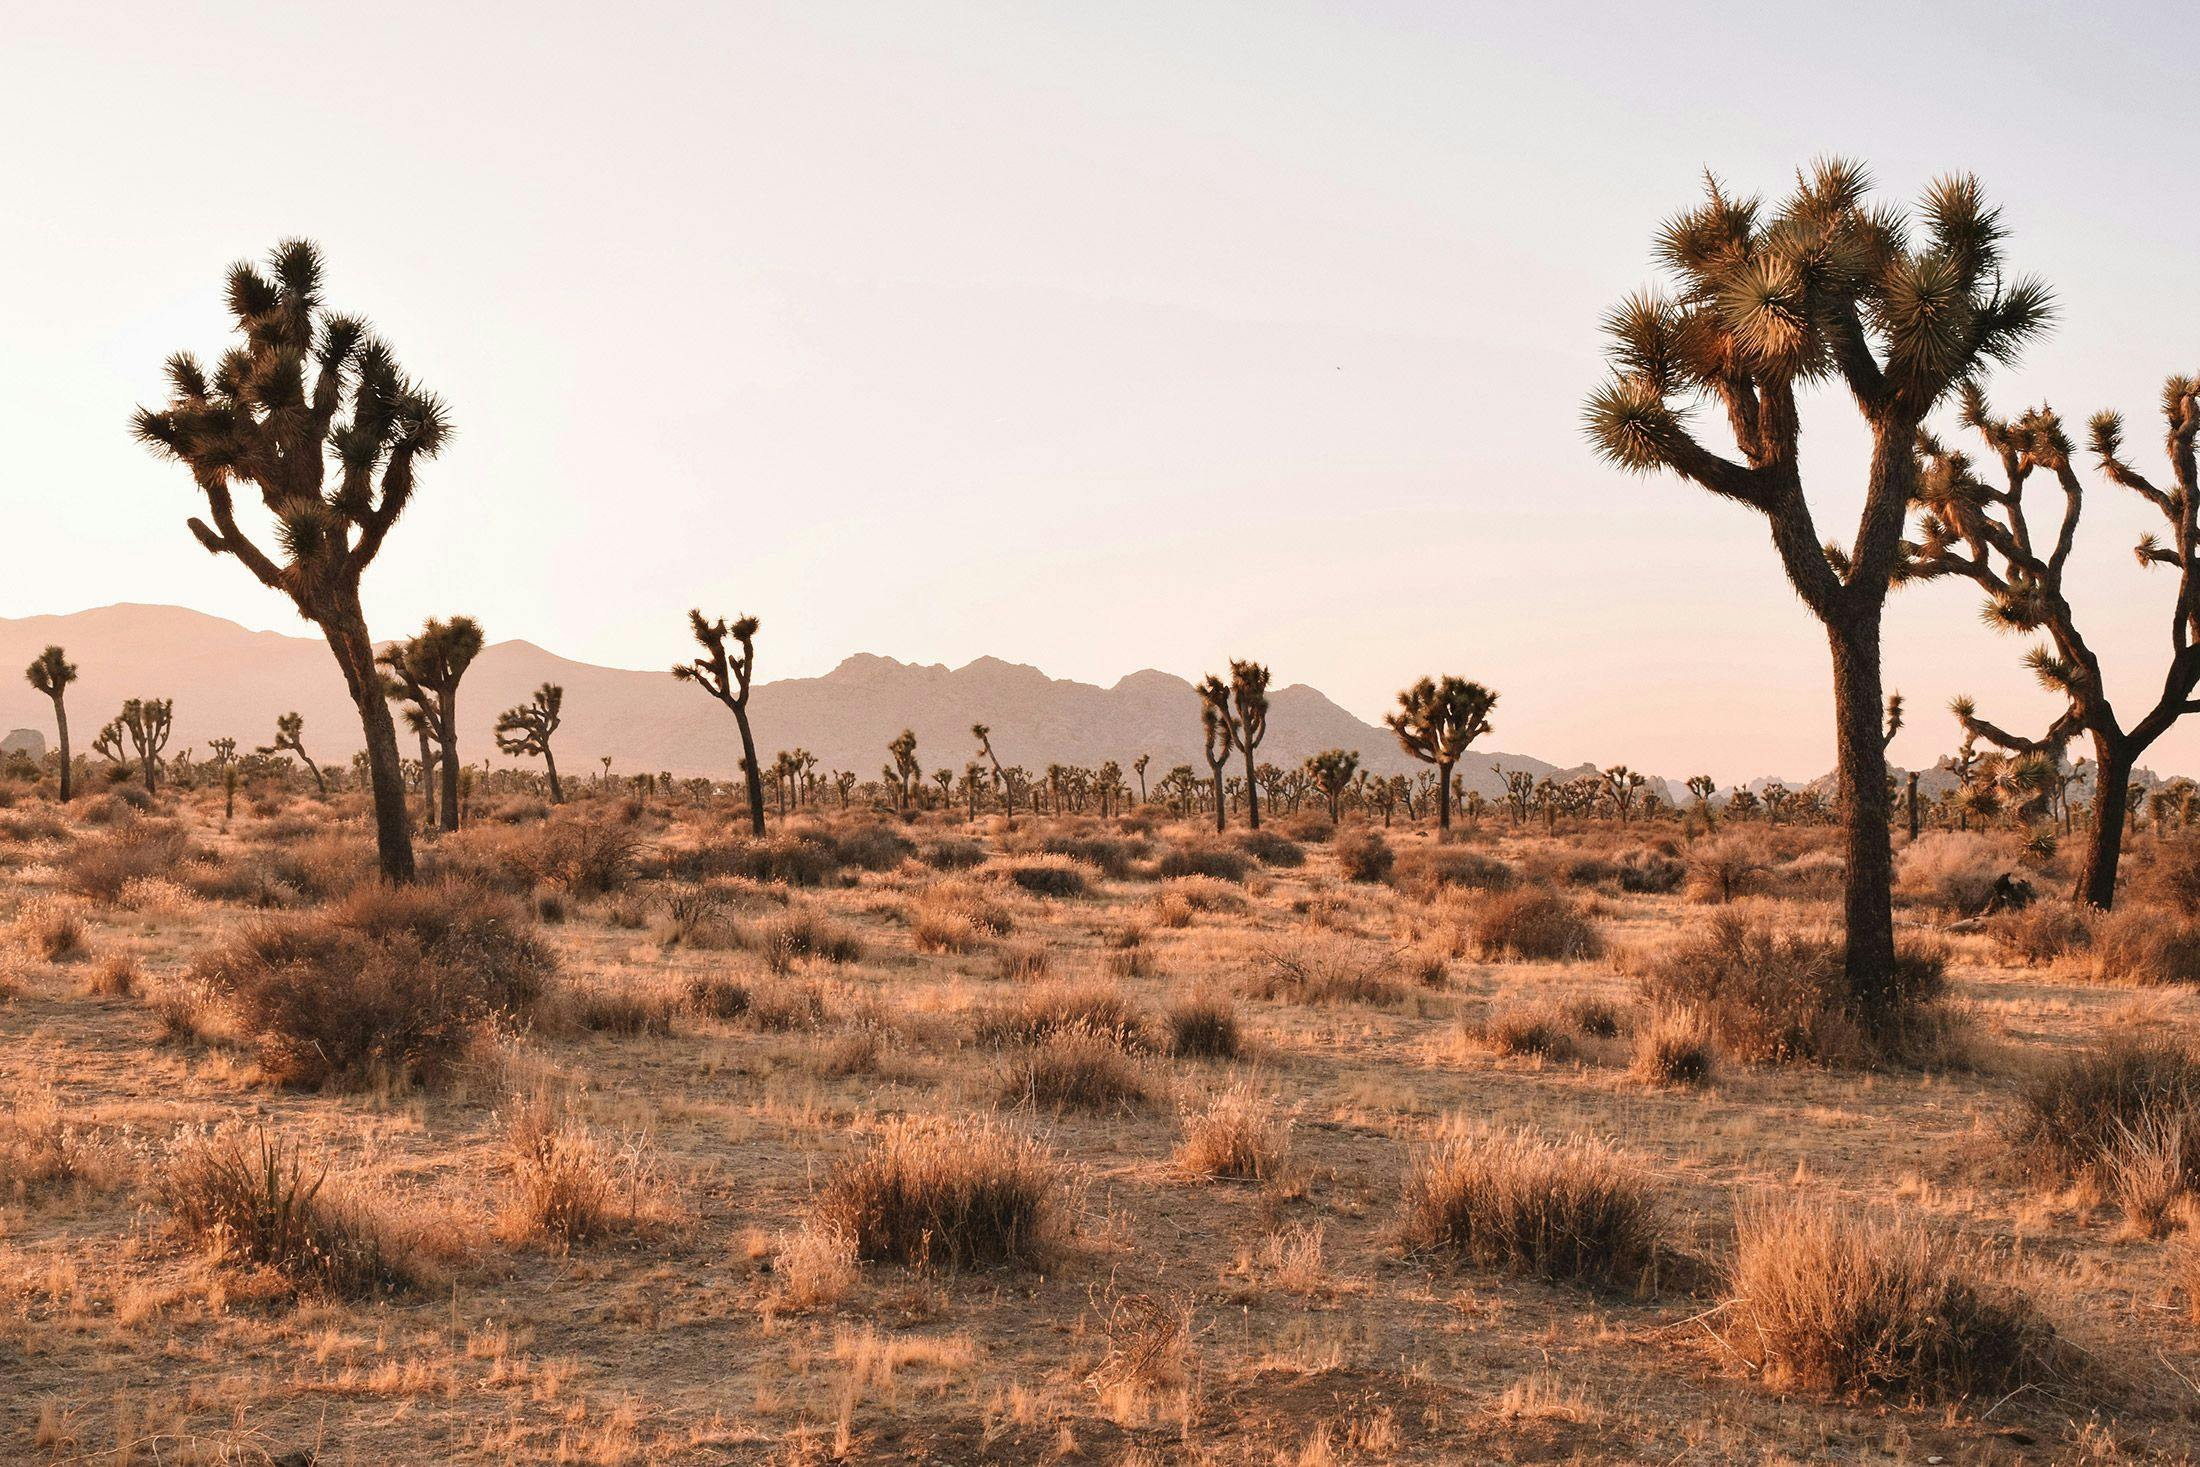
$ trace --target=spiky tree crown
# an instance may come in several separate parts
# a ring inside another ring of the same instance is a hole
[[[1462,757],[1474,741],[1491,730],[1489,717],[1499,695],[1478,683],[1447,675],[1440,682],[1425,676],[1399,694],[1400,710],[1385,716],[1385,723],[1397,736],[1406,752],[1425,762],[1448,765]]]
[[[499,750],[511,755],[541,756],[561,721],[563,686],[546,682],[537,689],[531,701],[506,710],[499,716],[493,732]]]
[[[290,595],[303,612],[320,606],[325,592],[356,582],[412,496],[417,461],[437,455],[452,435],[447,410],[436,396],[413,382],[359,318],[327,312],[321,299],[322,267],[317,249],[306,240],[278,244],[263,270],[246,261],[230,268],[227,306],[243,341],[223,354],[210,373],[189,353],[171,357],[166,366],[171,395],[167,408],[138,410],[132,423],[139,441],[189,466],[207,502],[208,518],[189,520],[189,528],[209,552],[235,554],[265,583]],[[232,489],[239,483],[254,486],[275,521],[279,560],[237,523]]]
[[[706,619],[698,608],[689,612],[691,633],[704,654],[670,670],[676,680],[694,682],[730,707],[745,708],[754,671],[754,639],[761,626],[758,618],[743,614],[729,623],[723,616],[714,621]],[[730,636],[737,650],[729,653],[727,643]]]
[[[67,686],[78,678],[78,670],[74,664],[68,661],[62,648],[57,645],[49,645],[26,668],[26,677],[33,689],[50,698],[59,699]]]

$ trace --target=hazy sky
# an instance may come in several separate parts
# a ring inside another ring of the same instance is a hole
[[[1858,155],[1900,200],[1944,170],[1976,170],[2005,209],[2014,264],[2057,285],[2063,323],[1994,394],[2009,406],[2049,396],[2070,418],[2120,405],[2141,463],[2160,465],[2159,380],[2200,366],[2188,15],[2166,6],[1517,6],[1206,4],[41,5],[8,0],[0,49],[0,446],[0,616],[132,600],[182,603],[258,627],[305,631],[282,600],[189,540],[190,481],[128,439],[130,408],[160,399],[165,354],[223,347],[222,269],[294,233],[324,245],[331,303],[367,315],[451,406],[460,431],[367,581],[378,636],[451,611],[592,662],[654,667],[682,656],[686,606],[762,615],[761,676],[820,673],[854,650],[951,665],[988,653],[1104,684],[1145,665],[1191,675],[1249,655],[1373,718],[1412,677],[1451,670],[1500,689],[1497,748],[1687,774],[1812,776],[1832,763],[1827,653],[1752,515],[1672,479],[1628,479],[1597,464],[1579,432],[1579,401],[1600,377],[1599,316],[1650,276],[1650,231],[1715,172],[1768,193],[1821,152]],[[1920,764],[1953,746],[1952,694],[2021,725],[2051,709],[1955,584],[1902,592],[1889,619],[1890,676],[1916,710],[1893,755]],[[2089,502],[2077,597],[2124,705],[2151,699],[2165,657],[2169,580],[2132,562],[2140,505],[2105,486]],[[1805,462],[1827,533],[1850,537],[1863,457],[1845,402],[1828,398],[1809,418]],[[2200,769],[2200,726],[2158,747],[2154,766]]]

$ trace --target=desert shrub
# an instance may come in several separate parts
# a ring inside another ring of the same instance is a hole
[[[1689,897],[1698,902],[1724,904],[1760,888],[1771,863],[1761,844],[1742,835],[1732,834],[1696,843],[1686,859],[1685,888]]]
[[[539,998],[555,964],[529,930],[525,914],[506,899],[463,885],[421,884],[363,889],[319,917],[259,920],[195,959],[189,978],[222,1003],[257,1052],[264,1072],[278,1083],[307,1086],[363,1083],[377,1078],[439,1080],[483,1022],[525,1014]]]
[[[2149,985],[2175,983],[2200,985],[2200,914],[2168,910],[2143,903],[2127,901],[2095,921],[2092,946],[2096,976],[2104,981]]]
[[[1102,1035],[1122,1049],[1151,1049],[1153,1042],[1147,1019],[1131,997],[1109,984],[1050,982],[1024,991],[1016,996],[980,1009],[974,1018],[974,1035],[978,1043],[994,1047],[1036,1044],[1059,1032]]]
[[[1370,828],[1358,831],[1338,839],[1333,846],[1341,873],[1351,882],[1378,883],[1390,880],[1395,864],[1395,853],[1386,838],[1378,831]]]
[[[1401,888],[1425,894],[1442,888],[1497,892],[1507,890],[1517,882],[1517,872],[1501,859],[1459,844],[1414,846],[1399,854],[1396,861],[1396,879]]]
[[[352,1187],[330,1185],[326,1166],[262,1129],[248,1134],[232,1129],[185,1138],[172,1149],[157,1173],[158,1191],[185,1231],[229,1259],[270,1269],[296,1286],[348,1296],[403,1290],[421,1281],[413,1249]]]
[[[679,998],[673,993],[621,985],[611,986],[568,984],[560,998],[565,1016],[583,1030],[629,1037],[647,1034],[670,1034],[673,1029],[673,1012]]]
[[[1632,893],[1661,894],[1679,890],[1688,875],[1687,863],[1670,852],[1653,847],[1638,847],[1623,854],[1615,864],[1615,876],[1621,890]]]
[[[121,1148],[68,1118],[53,1090],[41,1087],[14,1089],[0,1096],[0,1194],[19,1199],[71,1187],[105,1188],[123,1179],[125,1164]]]
[[[1985,920],[1985,931],[2005,957],[2031,965],[2052,963],[2091,946],[2096,911],[2084,904],[2065,900],[2041,900],[2019,909],[2002,910]]]
[[[938,871],[963,871],[982,864],[987,854],[983,844],[975,840],[964,838],[944,838],[933,842],[924,849],[922,858],[925,865]]]
[[[1005,981],[1030,983],[1045,978],[1051,970],[1050,950],[1043,944],[1035,942],[1017,942],[1003,945],[996,954],[996,976]]]
[[[1624,1020],[1620,1010],[1609,1001],[1594,996],[1582,995],[1568,999],[1560,1005],[1560,1014],[1568,1025],[1583,1035],[1598,1038],[1615,1038],[1623,1031]]]
[[[18,909],[11,925],[13,937],[18,946],[46,963],[60,963],[80,957],[86,952],[85,929],[81,913],[75,905],[44,894],[27,899]]]
[[[1604,1142],[1580,1135],[1552,1141],[1525,1130],[1508,1133],[1479,1127],[1443,1143],[1416,1159],[1405,1185],[1403,1237],[1410,1250],[1449,1255],[1479,1266],[1505,1269],[1555,1281],[1611,1287],[1646,1283],[1665,1249],[1662,1224],[1647,1181]]]
[[[135,880],[171,877],[194,855],[191,843],[181,828],[167,821],[141,821],[110,835],[74,846],[61,863],[63,886],[72,893],[108,903],[117,900],[125,887]]]
[[[825,989],[815,983],[776,978],[750,985],[749,1000],[743,1017],[748,1026],[762,1032],[781,1033],[822,1027],[831,1016],[831,1008]]]
[[[84,991],[92,996],[122,998],[133,997],[144,984],[144,975],[136,959],[128,953],[114,953],[103,960],[84,983]]]
[[[1116,837],[1056,833],[1045,836],[1038,845],[1040,850],[1092,868],[1112,879],[1123,879],[1131,874],[1135,851],[1131,842]]]
[[[2157,839],[2134,885],[2142,894],[2160,901],[2174,910],[2188,912],[2200,910],[2200,836],[2185,834],[2169,839]]]
[[[1159,925],[1169,928],[1188,927],[1197,914],[1211,912],[1240,912],[1246,908],[1246,899],[1223,882],[1214,878],[1194,875],[1166,879],[1155,898],[1155,919]]]
[[[1566,961],[1593,958],[1603,953],[1603,940],[1595,925],[1568,894],[1549,886],[1527,886],[1485,894],[1469,916],[1468,935],[1483,958],[1511,957],[1526,960]]]
[[[775,1312],[794,1313],[829,1307],[844,1298],[857,1282],[858,1270],[854,1238],[843,1229],[809,1223],[777,1238],[772,1251],[772,1289],[769,1308]]]
[[[1760,1363],[1770,1383],[1860,1397],[1929,1400],[2002,1395],[2051,1372],[2054,1335],[2022,1295],[1982,1281],[1949,1244],[1912,1222],[1876,1219],[1797,1198],[1745,1210],[1738,1225],[1729,1296],[1730,1344]]]
[[[1645,1083],[1672,1086],[1698,1086],[1708,1083],[1714,1076],[1716,1048],[1710,1024],[1698,1010],[1684,1005],[1668,1005],[1657,1008],[1636,1033],[1630,1073]]]
[[[1116,929],[1108,935],[1107,964],[1110,972],[1119,977],[1134,978],[1151,976],[1155,970],[1154,954],[1149,942],[1149,931],[1141,926],[1130,926]]]
[[[1240,982],[1241,991],[1253,998],[1320,1004],[1353,1003],[1388,1005],[1403,1002],[1407,989],[1397,975],[1394,957],[1388,950],[1370,952],[1333,939],[1272,947],[1262,953],[1252,971]]]
[[[1004,878],[1023,890],[1042,897],[1055,898],[1081,897],[1087,893],[1090,885],[1084,868],[1066,857],[1006,861],[997,868]]]
[[[1250,873],[1253,863],[1243,852],[1220,844],[1197,843],[1170,847],[1162,856],[1156,872],[1162,879],[1201,877],[1214,881],[1242,884]]]
[[[1291,1124],[1278,1115],[1273,1101],[1247,1084],[1239,1083],[1229,1086],[1200,1109],[1187,1112],[1183,1118],[1183,1136],[1172,1157],[1174,1165],[1192,1176],[1261,1181],[1276,1175],[1287,1155]]]
[[[666,874],[691,882],[724,876],[796,887],[821,887],[840,878],[844,864],[838,845],[812,832],[756,838],[727,837],[685,849],[669,851],[662,857]]]
[[[663,1219],[664,1201],[648,1152],[637,1143],[616,1147],[557,1098],[540,1092],[509,1098],[501,1116],[512,1184],[501,1215],[504,1234],[512,1240],[540,1239],[561,1250],[619,1231],[639,1230]]]
[[[243,886],[239,895],[225,893],[221,873],[200,870],[191,881],[201,895],[218,900],[247,900],[254,905],[271,907],[293,905],[298,901],[326,901],[347,895],[376,879],[372,842],[359,838],[326,831],[296,842],[264,848],[243,864],[243,872],[231,880]]]
[[[940,882],[921,890],[909,905],[911,939],[919,949],[929,951],[969,952],[1011,932],[1015,924],[1008,910],[999,901],[969,881]]]
[[[1288,837],[1269,829],[1242,831],[1237,837],[1237,846],[1264,866],[1283,868],[1296,868],[1304,865],[1305,859],[1303,847]]]
[[[862,943],[853,933],[810,910],[795,910],[762,923],[752,932],[749,944],[761,952],[772,971],[783,974],[789,971],[797,960],[809,959],[839,965],[854,963],[862,958]]]
[[[1243,1048],[1242,1029],[1236,1010],[1226,997],[1211,995],[1196,995],[1179,1001],[1168,1010],[1165,1017],[1170,1053],[1180,1058],[1226,1059],[1239,1057]]]
[[[2099,1048],[2074,1053],[2039,1070],[2019,1086],[2017,1110],[2010,1123],[2011,1142],[2018,1155],[2060,1180],[2104,1167],[2128,1137],[2141,1136],[2167,1123],[2185,1122],[2200,1142],[2200,1053],[2179,1042],[2156,1039],[2117,1039]]]
[[[705,974],[691,978],[686,991],[687,1002],[694,1012],[713,1019],[726,1020],[736,1019],[747,1013],[752,1001],[752,992],[748,984],[721,974]]]
[[[863,1261],[946,1268],[1045,1262],[1066,1238],[1068,1223],[1059,1164],[1040,1143],[997,1122],[983,1119],[927,1120],[908,1118],[888,1121],[865,1151],[835,1169],[813,1203],[811,1223],[846,1233]]]
[[[1013,1055],[1003,1087],[1003,1099],[1011,1103],[1059,1110],[1124,1111],[1143,1105],[1149,1097],[1144,1077],[1112,1031],[1071,1026],[1052,1030]]]
[[[1546,1002],[1501,1007],[1488,1015],[1475,1031],[1480,1041],[1499,1054],[1564,1060],[1573,1057],[1576,1051],[1572,1026],[1567,1017],[1556,1005]]]
[[[831,847],[842,864],[868,871],[886,871],[895,869],[917,852],[915,843],[901,833],[884,824],[870,823],[839,830],[828,838]]]
[[[513,864],[531,880],[550,883],[576,895],[603,896],[625,889],[635,878],[643,843],[632,829],[612,822],[574,818],[547,821],[532,834],[531,842],[516,849]]]
[[[1654,1005],[1688,1006],[1704,1016],[1721,1050],[1739,1062],[1775,1064],[1802,1061],[1853,1063],[1876,1058],[1921,1057],[1946,1038],[1948,1024],[1937,1003],[1944,984],[1944,961],[1932,950],[1911,946],[1899,951],[1892,1001],[1871,1032],[1851,1010],[1840,942],[1808,933],[1780,932],[1753,925],[1731,911],[1722,913],[1651,959],[1641,979],[1645,995]]]
[[[2010,864],[1996,853],[1994,842],[1975,832],[1937,831],[1923,833],[1896,853],[1895,866],[1898,893],[1913,901],[1938,906],[1965,916],[1976,915],[1985,909],[1999,881],[2010,872]]]

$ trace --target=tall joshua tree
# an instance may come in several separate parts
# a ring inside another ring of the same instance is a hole
[[[546,682],[536,690],[530,702],[507,709],[499,716],[495,728],[495,737],[500,751],[513,756],[540,757],[544,762],[553,804],[563,804],[562,792],[551,743],[552,737],[561,723],[563,686]]]
[[[1013,818],[1015,807],[1013,787],[990,743],[990,727],[982,723],[974,723],[971,730],[973,737],[978,740],[981,752],[991,764],[995,781],[1003,800],[1005,813]]]
[[[885,771],[896,781],[900,806],[906,809],[910,803],[912,791],[920,787],[922,772],[917,756],[917,739],[912,730],[906,728],[887,745],[892,762]]]
[[[1399,710],[1385,716],[1385,725],[1393,731],[1407,754],[1436,766],[1440,832],[1448,834],[1451,822],[1450,788],[1453,768],[1476,740],[1491,730],[1490,715],[1499,695],[1478,683],[1447,675],[1439,682],[1425,676],[1399,694]]]
[[[1960,576],[1980,587],[1988,624],[2009,632],[2045,634],[2024,659],[2045,688],[2063,697],[2065,707],[2040,735],[2027,737],[1980,717],[1972,700],[1959,697],[1952,706],[1970,745],[1980,738],[2012,754],[2045,760],[2053,770],[2072,741],[2084,734],[2093,742],[2095,820],[2074,896],[2104,909],[2115,899],[2131,772],[2142,754],[2184,714],[2200,709],[2200,580],[2194,573],[2200,494],[2194,439],[2200,432],[2200,379],[2173,376],[2165,383],[2161,400],[2171,487],[2160,488],[2124,457],[2121,417],[2111,411],[2097,414],[2088,426],[2092,456],[2109,482],[2133,491],[2167,520],[2170,544],[2149,533],[2135,548],[2141,567],[2169,566],[2178,576],[2170,623],[2171,654],[2158,697],[2128,729],[2109,699],[2099,659],[2080,632],[2063,583],[2085,500],[2068,435],[2053,408],[2041,405],[2012,420],[1996,417],[1977,387],[1965,391],[1962,416],[2000,468],[2000,489],[1986,483],[1969,457],[1921,434],[1918,535],[1905,543],[1901,576],[1915,581]],[[2060,517],[2051,544],[2035,534],[2024,496],[2034,473],[2044,473],[2061,493]]]
[[[275,248],[266,271],[241,262],[228,273],[227,305],[243,340],[223,355],[210,376],[188,353],[169,358],[170,404],[160,411],[139,410],[133,423],[139,440],[188,467],[207,505],[207,518],[188,521],[193,535],[211,553],[232,555],[323,631],[361,719],[373,792],[380,866],[386,879],[409,882],[415,872],[400,757],[360,599],[360,579],[414,493],[417,464],[438,454],[451,433],[443,403],[404,374],[391,351],[358,318],[328,312],[321,299],[322,269],[317,249],[296,239]],[[255,490],[275,524],[272,554],[239,523],[233,496],[240,484]]]
[[[1237,733],[1236,722],[1231,710],[1231,687],[1218,676],[1209,674],[1198,688],[1201,710],[1204,757],[1211,771],[1215,824],[1218,834],[1226,828],[1228,803],[1225,796],[1224,769],[1236,745]]]
[[[714,622],[706,621],[699,609],[690,609],[691,631],[704,655],[670,669],[676,680],[695,683],[734,713],[743,748],[742,765],[752,833],[760,838],[765,832],[764,797],[754,738],[747,710],[754,670],[754,638],[761,625],[757,617],[741,615],[730,624],[722,617]],[[730,635],[736,649],[729,654],[727,643]]]
[[[1231,690],[1235,706],[1235,739],[1245,763],[1245,786],[1249,828],[1257,830],[1260,824],[1258,790],[1254,760],[1255,752],[1265,735],[1268,712],[1267,690],[1270,680],[1270,670],[1256,662],[1232,659],[1231,664]]]
[[[384,649],[377,662],[403,690],[403,699],[416,709],[438,749],[442,785],[440,823],[444,831],[459,829],[461,765],[456,742],[458,685],[485,642],[481,628],[470,616],[456,616],[446,620],[429,618],[420,634]]]
[[[1669,471],[1763,516],[1792,587],[1826,631],[1833,667],[1836,743],[1845,834],[1846,980],[1853,1006],[1870,1023],[1893,998],[1892,858],[1881,722],[1881,622],[1917,477],[1914,439],[1922,422],[1952,389],[2014,355],[2051,317],[2050,292],[2037,280],[2004,281],[2001,222],[1974,177],[1947,177],[1928,188],[1915,223],[1898,210],[1868,206],[1868,176],[1853,162],[1819,162],[1774,213],[1709,181],[1705,202],[1672,218],[1660,229],[1655,250],[1677,294],[1637,293],[1606,317],[1612,375],[1586,403],[1586,431],[1603,457],[1632,472]],[[1873,442],[1861,516],[1847,549],[1824,541],[1804,493],[1797,391],[1828,380],[1846,388]],[[1685,419],[1698,403],[1713,407],[1732,431],[1736,457],[1705,445]]]
[[[78,678],[78,670],[59,645],[48,645],[26,670],[26,677],[32,687],[52,700],[57,728],[59,771],[59,801],[69,803],[73,792],[72,755],[65,703],[66,688]]]
[[[294,753],[304,764],[315,781],[318,792],[325,796],[327,790],[326,781],[322,771],[302,746],[302,715],[293,711],[278,716],[276,736],[270,745],[261,747],[258,752],[264,754],[283,752]]]

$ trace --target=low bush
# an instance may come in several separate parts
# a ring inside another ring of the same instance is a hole
[[[1936,906],[1964,916],[1976,916],[1985,909],[2002,879],[2010,873],[2013,865],[1999,853],[1993,840],[1977,832],[1935,831],[1922,834],[1898,851],[1895,866],[1898,893],[1911,901]]]
[[[1270,829],[1242,831],[1237,838],[1237,846],[1264,866],[1283,868],[1296,868],[1304,865],[1305,859],[1303,847],[1290,838]]]
[[[2200,913],[2170,910],[2143,902],[2126,901],[2094,921],[2092,948],[2096,976],[2103,981],[2142,985],[2200,984]]]
[[[996,868],[1003,877],[1024,891],[1046,898],[1071,898],[1087,895],[1090,885],[1085,868],[1064,857],[1008,861]]]
[[[1146,1049],[1154,1046],[1145,1015],[1128,995],[1109,984],[1054,982],[1031,988],[1014,997],[980,1009],[974,1019],[974,1037],[987,1046],[1034,1045],[1057,1033],[1079,1033],[1104,1036],[1121,1049]]]
[[[1480,955],[1487,960],[1508,957],[1533,961],[1575,961],[1598,957],[1605,947],[1596,925],[1583,913],[1573,897],[1552,886],[1529,886],[1488,893],[1475,907],[1469,919],[1469,937]]]
[[[1196,995],[1177,1002],[1166,1013],[1166,1024],[1170,1054],[1181,1058],[1230,1059],[1238,1057],[1243,1051],[1242,1027],[1234,1007],[1226,997]]]
[[[172,877],[195,855],[193,845],[180,827],[166,820],[142,820],[132,823],[110,835],[72,847],[61,864],[63,886],[70,892],[102,902],[115,902],[132,881]]]
[[[1401,887],[1424,895],[1442,888],[1497,892],[1512,888],[1518,879],[1515,869],[1500,859],[1460,844],[1414,846],[1401,853],[1396,860],[1396,880]]]
[[[1761,844],[1740,834],[1732,834],[1696,843],[1686,859],[1685,888],[1688,896],[1699,903],[1724,904],[1761,888],[1769,868],[1769,858]]]
[[[2023,908],[2001,911],[1985,920],[1985,930],[2003,956],[2030,965],[2051,964],[2091,947],[2096,911],[2086,905],[2066,900],[2041,900]]]
[[[835,1169],[813,1203],[811,1223],[852,1237],[858,1259],[927,1268],[957,1268],[1047,1262],[1059,1249],[1069,1232],[1060,1165],[1039,1142],[994,1120],[890,1120],[865,1150]]]
[[[1270,948],[1261,955],[1254,969],[1241,982],[1241,991],[1250,997],[1313,1004],[1363,1003],[1384,1006],[1402,1002],[1408,993],[1397,974],[1394,956],[1387,950],[1372,951],[1332,939],[1302,942]]]
[[[1164,879],[1202,877],[1215,881],[1242,884],[1251,872],[1254,863],[1241,851],[1217,844],[1191,844],[1172,847],[1163,854],[1158,864],[1157,874]]]
[[[1144,1077],[1112,1032],[1078,1027],[1055,1028],[1013,1056],[1003,1088],[1003,1099],[1009,1103],[1056,1110],[1126,1111],[1146,1104],[1148,1092]]]
[[[1647,1181],[1604,1142],[1581,1136],[1550,1141],[1525,1130],[1510,1133],[1480,1128],[1443,1143],[1416,1160],[1405,1185],[1403,1236],[1408,1248],[1561,1282],[1610,1287],[1647,1285],[1666,1249],[1663,1227]]]
[[[413,1246],[351,1186],[330,1186],[327,1168],[298,1148],[260,1129],[248,1134],[232,1129],[184,1139],[172,1149],[157,1173],[157,1190],[185,1231],[230,1260],[268,1268],[295,1286],[349,1297],[404,1290],[422,1281]]]
[[[1273,1101],[1246,1084],[1232,1084],[1198,1110],[1188,1112],[1183,1119],[1183,1137],[1172,1156],[1175,1166],[1192,1176],[1239,1180],[1263,1180],[1275,1176],[1287,1157],[1290,1123],[1278,1115]]]
[[[1684,1005],[1668,1005],[1657,1008],[1636,1033],[1630,1073],[1646,1084],[1687,1087],[1709,1084],[1716,1069],[1716,1051],[1711,1026],[1699,1010]]]
[[[1395,866],[1395,853],[1386,838],[1376,829],[1364,829],[1337,839],[1333,846],[1340,870],[1347,880],[1365,883],[1380,883],[1390,880]]]
[[[861,960],[863,950],[860,940],[852,933],[811,910],[797,910],[759,924],[750,935],[749,945],[761,952],[770,970],[784,976],[799,960],[813,960],[841,966]]]
[[[1502,1055],[1562,1060],[1572,1058],[1576,1052],[1573,1029],[1565,1014],[1553,1003],[1541,1002],[1504,1007],[1493,1011],[1474,1031],[1477,1038],[1490,1049]]]

